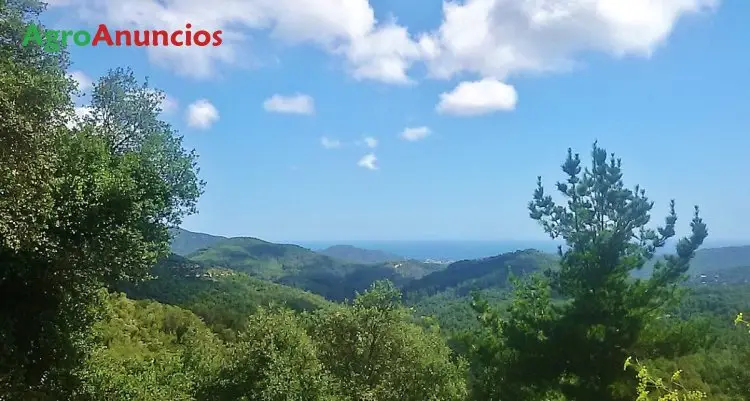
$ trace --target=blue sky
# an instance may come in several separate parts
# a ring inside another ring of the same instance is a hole
[[[161,49],[125,48],[74,48],[72,70],[84,85],[111,67],[128,65],[170,96],[164,117],[184,136],[185,145],[197,150],[206,191],[199,203],[200,213],[185,220],[186,229],[224,235],[249,235],[275,241],[460,239],[465,240],[545,239],[525,209],[540,174],[550,188],[562,176],[559,167],[569,146],[587,158],[593,139],[623,159],[626,185],[642,184],[656,203],[654,216],[661,219],[671,197],[676,199],[683,234],[694,204],[700,205],[713,240],[750,241],[750,188],[747,177],[750,172],[750,55],[748,51],[750,2],[703,0],[543,0],[472,0],[444,5],[440,1],[350,0],[217,0],[211,9],[198,0],[170,1],[58,0],[43,19],[53,27],[90,29],[103,22],[114,28],[179,28],[186,20],[200,27],[225,30],[230,39],[218,48]]]

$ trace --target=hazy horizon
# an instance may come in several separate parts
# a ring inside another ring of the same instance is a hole
[[[202,233],[206,234],[231,238],[242,237],[251,237],[274,243],[285,244],[293,244],[317,251],[336,245],[349,245],[363,249],[383,251],[404,257],[418,259],[440,259],[445,260],[474,259],[493,256],[503,253],[526,249],[536,249],[543,252],[556,252],[561,241],[530,239],[497,239],[475,240],[459,239],[453,240],[449,239],[381,240],[383,239],[369,240],[358,239],[350,240],[343,239],[335,240],[275,240],[249,235],[228,236],[209,233]],[[741,246],[750,245],[750,240],[713,240],[708,238],[700,249],[734,246]],[[668,253],[674,251],[674,239],[661,249],[659,253]],[[188,230],[192,232],[198,231]]]

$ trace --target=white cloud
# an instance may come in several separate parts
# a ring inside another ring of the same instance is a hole
[[[394,84],[411,83],[410,68],[417,63],[424,63],[431,77],[442,79],[471,75],[473,80],[492,79],[506,83],[519,74],[569,70],[576,65],[577,57],[585,53],[601,53],[615,57],[636,56],[648,57],[665,42],[678,22],[686,16],[719,6],[719,0],[450,0],[443,3],[443,18],[438,28],[430,32],[413,32],[393,19],[378,22],[370,0],[221,0],[221,7],[206,9],[204,0],[137,0],[126,2],[115,0],[55,0],[55,5],[95,26],[103,22],[124,29],[184,29],[185,20],[193,24],[192,31],[222,29],[224,41],[221,46],[193,47],[162,46],[145,48],[152,62],[170,68],[183,75],[199,78],[215,77],[219,67],[245,65],[260,57],[250,43],[266,35],[286,45],[312,45],[343,60],[347,72],[357,79],[377,80]]]
[[[460,84],[453,92],[442,95],[438,110],[448,113],[463,115],[475,115],[497,110],[509,110],[513,108],[517,97],[513,88],[499,82],[524,72],[547,72],[568,70],[577,64],[575,57],[585,52],[598,52],[620,57],[631,55],[648,57],[665,41],[681,17],[718,6],[719,0],[467,0],[463,2],[444,2],[444,19],[438,31],[422,37],[419,44],[430,74],[434,77],[445,79],[467,73],[490,79]]]
[[[77,127],[83,120],[91,114],[93,108],[86,106],[74,107],[74,114],[71,119],[65,125],[70,129]]]
[[[428,127],[422,126],[421,127],[405,128],[400,135],[402,139],[409,141],[417,141],[425,138],[431,134],[431,130]]]
[[[444,19],[438,31],[422,41],[423,54],[428,58],[431,73],[439,77],[449,77],[462,72],[472,72],[485,77],[493,77],[502,81],[512,74],[526,71],[543,72],[570,68],[574,63],[574,56],[584,52],[601,52],[617,57],[632,55],[648,56],[665,41],[681,17],[717,6],[720,0],[467,0],[463,2],[446,2],[443,7]]]
[[[413,82],[406,74],[413,63],[421,57],[419,46],[411,38],[406,28],[399,26],[394,23],[389,23],[367,35],[354,39],[346,50],[347,57],[352,75],[358,79],[371,79],[393,84],[408,84]]]
[[[503,110],[507,111],[515,108],[517,101],[517,94],[515,89],[511,86],[493,79],[483,79],[483,80],[471,82],[462,82],[450,92],[440,94],[440,102],[436,108],[438,112],[448,114],[463,116],[473,116]]]
[[[78,70],[70,72],[70,76],[77,82],[79,91],[84,92],[92,89],[93,85],[93,79],[83,72]]]
[[[219,120],[219,114],[217,109],[207,99],[199,99],[188,106],[187,111],[187,122],[189,127],[201,129],[207,129],[214,123]]]
[[[302,94],[298,94],[287,96],[276,94],[264,101],[263,106],[266,111],[280,113],[297,114],[310,115],[314,114],[314,99],[308,95]]]
[[[338,140],[328,138],[324,136],[324,137],[321,138],[321,144],[324,148],[329,149],[341,148],[341,142]]]
[[[90,115],[93,109],[91,107],[87,106],[82,106],[80,107],[75,107],[74,111],[77,118],[84,118]]]
[[[67,0],[54,2],[56,6],[75,9],[79,17],[93,25],[105,23],[124,29],[184,29],[185,20],[192,22],[194,32],[201,28],[210,31],[222,29],[224,42],[219,46],[148,47],[147,51],[151,60],[157,64],[171,68],[182,75],[204,78],[216,75],[217,66],[240,64],[249,61],[241,58],[248,53],[248,43],[255,35],[269,33],[271,37],[287,44],[311,43],[327,52],[344,58],[351,73],[359,79],[372,79],[397,83],[407,82],[406,70],[419,56],[419,49],[410,38],[406,29],[392,22],[378,23],[373,9],[367,0],[221,0],[221,7],[206,9],[205,2],[198,0],[138,0],[127,2],[112,0]]]
[[[172,97],[172,96],[165,93],[164,98],[161,103],[162,113],[169,114],[175,112],[179,108],[179,104],[176,98]]]
[[[354,144],[358,146],[361,146],[373,149],[377,147],[379,142],[378,141],[375,137],[370,136],[366,136],[359,140],[355,141]]]
[[[371,170],[376,170],[378,169],[376,156],[372,153],[370,153],[365,155],[358,161],[357,166],[365,168]]]

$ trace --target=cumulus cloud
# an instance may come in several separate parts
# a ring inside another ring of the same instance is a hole
[[[503,80],[511,74],[526,71],[544,72],[569,68],[574,62],[573,57],[583,52],[602,52],[617,57],[632,55],[648,56],[665,41],[681,17],[717,6],[720,0],[631,0],[627,1],[607,0],[467,0],[461,3],[447,1],[443,6],[444,20],[438,31],[424,38],[421,42],[426,57],[432,74],[439,77],[450,77],[462,72],[473,72],[485,77],[492,77]]]
[[[471,82],[462,82],[450,92],[440,94],[440,101],[436,109],[441,113],[463,116],[469,116],[478,115],[501,110],[513,110],[517,102],[517,94],[515,89],[511,86],[493,79],[483,79],[483,80]]]
[[[421,53],[432,77],[446,79],[468,73],[487,78],[477,82],[461,83],[453,92],[443,94],[437,109],[447,113],[463,115],[475,115],[497,110],[511,110],[516,102],[515,90],[501,82],[518,73],[565,71],[575,66],[577,55],[586,52],[601,52],[615,57],[634,56],[650,56],[658,46],[663,44],[681,17],[716,7],[720,0],[467,0],[463,2],[445,2],[443,6],[444,19],[438,30],[422,37],[419,42]]]
[[[360,167],[370,170],[376,170],[378,169],[376,156],[372,153],[370,153],[365,155],[358,161],[357,165]]]
[[[407,73],[412,64],[421,57],[421,52],[418,44],[413,41],[407,29],[392,22],[368,34],[354,39],[345,51],[352,75],[358,79],[371,79],[393,84],[409,84],[414,82],[408,77]]]
[[[374,148],[377,147],[378,143],[377,139],[373,137],[368,136],[363,139],[364,145],[370,148]]]
[[[205,2],[197,0],[138,0],[126,2],[115,0],[55,0],[54,4],[94,25],[104,23],[126,29],[184,29],[185,20],[193,24],[192,31],[222,29],[224,41],[221,46],[193,47],[150,47],[146,49],[152,62],[172,69],[180,74],[200,78],[215,76],[218,67],[241,65],[256,57],[249,43],[263,35],[287,45],[311,44],[342,60],[346,71],[357,79],[376,80],[394,84],[412,83],[415,79],[409,76],[410,69],[417,63],[424,63],[430,77],[441,79],[469,76],[476,80],[491,79],[506,83],[519,74],[564,71],[576,66],[579,54],[596,52],[616,57],[635,56],[648,57],[665,42],[678,22],[686,16],[715,8],[720,0],[453,0],[443,3],[442,20],[435,30],[427,32],[413,32],[393,19],[378,21],[369,0],[222,0],[221,7],[205,8]]]
[[[310,43],[331,54],[342,57],[353,75],[361,79],[372,79],[396,83],[407,82],[406,69],[421,56],[418,47],[405,28],[391,21],[381,23],[376,20],[375,13],[368,0],[221,0],[221,7],[206,8],[205,2],[197,0],[137,0],[133,3],[114,0],[67,0],[53,2],[53,5],[75,10],[82,19],[93,25],[104,23],[129,29],[184,29],[184,21],[191,21],[194,32],[200,29],[223,30],[224,41],[221,46],[191,47],[148,47],[147,51],[152,61],[188,76],[203,78],[215,75],[217,66],[238,64],[244,61],[241,57],[248,52],[248,42],[255,36],[268,33],[273,39],[290,44]]]
[[[405,140],[414,142],[425,138],[431,134],[431,130],[428,127],[422,126],[421,127],[407,128],[404,129],[401,134],[400,137]]]
[[[298,94],[287,96],[276,94],[264,101],[263,106],[266,111],[280,113],[295,114],[312,115],[314,112],[314,99],[308,95],[302,94]]]
[[[91,115],[93,108],[86,106],[74,107],[74,114],[70,120],[65,123],[65,124],[69,129],[73,129],[81,124],[85,118]]]
[[[342,143],[338,140],[329,138],[325,136],[321,138],[321,145],[326,149],[333,149],[340,148]]]
[[[82,71],[77,70],[70,72],[70,76],[77,82],[79,91],[84,92],[92,89],[93,85],[93,79],[86,74]]]
[[[359,140],[355,141],[354,144],[358,146],[367,147],[373,149],[377,147],[379,142],[378,141],[375,137],[370,136],[366,136]]]
[[[170,95],[165,93],[164,98],[161,103],[162,112],[166,114],[170,114],[174,112],[179,108],[179,104],[176,98],[175,98]]]
[[[187,122],[189,127],[201,129],[206,129],[213,125],[217,121],[219,120],[219,112],[207,99],[199,99],[188,106],[187,111]]]

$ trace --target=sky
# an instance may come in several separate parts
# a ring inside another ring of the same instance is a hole
[[[71,72],[84,91],[111,67],[129,66],[167,94],[163,115],[199,154],[200,175],[207,183],[196,215],[185,218],[184,229],[228,236],[247,235],[274,241],[352,240],[544,240],[544,231],[528,216],[527,205],[540,175],[550,191],[563,174],[559,169],[569,146],[587,161],[593,140],[622,159],[626,186],[641,185],[654,202],[654,220],[661,221],[672,197],[677,203],[679,233],[686,233],[694,204],[700,206],[712,240],[750,241],[750,185],[750,101],[749,2],[709,0],[468,0],[452,2],[387,0],[54,0],[42,20],[53,28],[94,30],[101,22],[113,29],[180,29],[189,21],[194,29],[223,30],[225,40],[219,47],[73,48]],[[88,100],[85,95],[76,101],[83,108]]]

